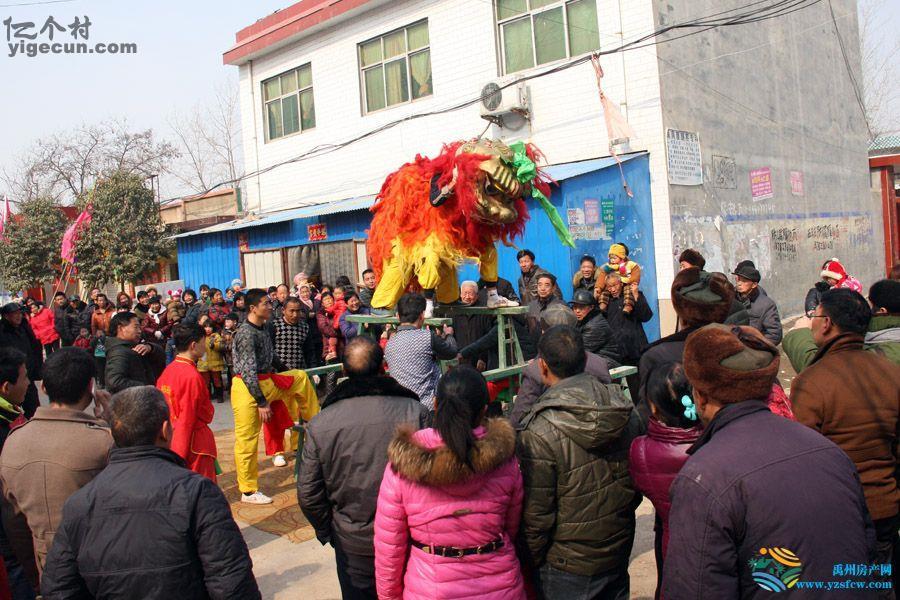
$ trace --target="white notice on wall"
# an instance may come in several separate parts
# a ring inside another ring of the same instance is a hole
[[[698,133],[673,129],[666,129],[666,138],[668,174],[668,182],[673,185],[701,185],[703,181],[701,153]]]

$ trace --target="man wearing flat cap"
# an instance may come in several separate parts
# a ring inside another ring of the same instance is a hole
[[[779,371],[779,351],[754,328],[709,324],[689,335],[684,349],[684,370],[693,390],[682,398],[682,404],[706,426],[703,433],[688,451],[689,458],[671,486],[670,539],[666,555],[662,594],[665,598],[769,598],[772,592],[791,590],[803,597],[821,597],[812,592],[804,596],[799,582],[832,581],[835,564],[871,564],[876,538],[856,469],[849,457],[835,444],[812,429],[770,412],[765,401]],[[871,591],[842,590],[842,597],[871,598]]]
[[[782,341],[783,333],[779,313],[775,303],[759,286],[762,276],[751,261],[741,261],[732,273],[735,277],[735,287],[737,294],[737,299],[742,303],[749,313],[749,325],[760,331],[768,340],[777,345]]]

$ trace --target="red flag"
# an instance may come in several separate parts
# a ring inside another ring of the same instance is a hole
[[[91,221],[91,208],[93,207],[88,206],[67,229],[62,239],[61,256],[63,261],[74,264],[75,260],[75,247],[80,233]]]

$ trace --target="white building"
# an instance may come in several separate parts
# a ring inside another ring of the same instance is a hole
[[[224,63],[239,66],[245,169],[245,208],[260,215],[303,206],[371,196],[377,192],[386,175],[418,154],[437,154],[442,143],[479,136],[526,139],[539,147],[551,165],[609,156],[609,142],[595,74],[590,61],[548,74],[594,52],[612,50],[667,25],[748,5],[741,0],[302,0],[236,33],[236,44],[224,54]],[[636,134],[629,149],[649,153],[653,254],[663,333],[673,321],[668,297],[679,251],[696,246],[710,258],[707,269],[728,271],[743,257],[755,260],[769,290],[781,290],[782,313],[796,312],[822,261],[840,252],[855,273],[871,280],[882,271],[880,213],[868,193],[865,128],[846,69],[859,69],[856,0],[835,0],[836,21],[830,18],[827,5],[814,3],[789,15],[735,28],[721,28],[669,42],[601,56],[603,92],[618,105]],[[703,177],[680,183],[667,167],[666,128],[698,134]],[[522,79],[528,80],[503,90],[503,102],[514,105],[521,91],[530,117],[518,131],[482,119],[481,90],[490,83],[505,84]],[[807,231],[832,222],[839,233],[827,240],[807,239]],[[851,55],[843,62],[835,30],[839,30]],[[873,254],[857,267],[849,258],[852,251]],[[197,234],[222,232],[222,225]],[[689,32],[680,29],[663,40]]]

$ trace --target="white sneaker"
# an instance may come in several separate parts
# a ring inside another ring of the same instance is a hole
[[[283,467],[287,465],[287,461],[284,455],[280,454],[276,454],[272,460],[274,466],[279,467]]]
[[[519,303],[501,296],[494,290],[488,293],[487,302],[487,307],[493,309],[493,308],[514,307],[519,306]]]
[[[274,501],[272,499],[259,491],[257,491],[251,494],[242,493],[241,498],[241,502],[251,504],[256,504],[261,505],[270,504]]]

